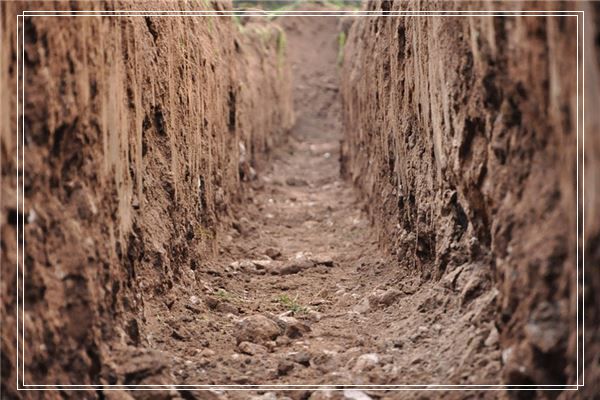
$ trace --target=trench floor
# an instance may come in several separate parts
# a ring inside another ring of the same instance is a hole
[[[239,217],[233,227],[220,235],[219,257],[207,262],[195,272],[200,291],[191,288],[163,304],[157,304],[148,322],[151,344],[171,357],[171,371],[178,384],[250,385],[267,384],[318,385],[495,384],[500,371],[500,354],[491,324],[482,325],[495,298],[491,292],[465,305],[453,281],[424,282],[403,263],[378,248],[376,238],[354,188],[339,176],[338,143],[325,139],[299,140],[292,137],[289,143],[274,154],[272,162],[248,188],[248,198],[235,212]],[[347,388],[347,393],[305,390],[279,393],[293,398],[354,395],[356,390],[371,398],[406,398],[419,393],[374,391],[367,388]],[[219,398],[247,398],[247,392],[210,392]],[[269,330],[274,324],[264,325],[264,318],[275,323],[280,331],[274,334]]]
[[[297,399],[342,398],[354,399],[463,398],[469,394],[455,392],[389,391],[371,386],[351,387],[346,385],[499,384],[500,356],[496,331],[491,321],[496,295],[492,289],[473,297],[467,288],[478,284],[467,279],[471,274],[454,274],[441,281],[422,281],[413,265],[381,248],[355,187],[340,176],[339,143],[341,136],[337,68],[337,23],[330,18],[298,17],[280,21],[288,37],[289,56],[293,69],[297,123],[286,144],[274,150],[267,165],[259,170],[257,179],[247,183],[245,200],[234,208],[234,224],[218,234],[218,256],[201,264],[194,272],[196,287],[176,287],[175,294],[147,305],[146,339],[155,352],[145,364],[131,358],[131,370],[161,360],[160,382],[194,385],[325,385],[345,385],[347,390],[334,392],[308,387],[264,393],[223,390],[179,392],[180,397],[204,399],[287,398]],[[470,393],[474,396],[494,398],[494,392]]]

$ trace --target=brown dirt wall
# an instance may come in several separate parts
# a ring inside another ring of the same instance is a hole
[[[577,131],[577,17],[384,16],[355,18],[343,48],[342,79],[342,108],[345,138],[342,148],[342,168],[368,198],[371,218],[379,233],[380,242],[399,258],[413,264],[415,272],[425,280],[445,276],[481,276],[468,291],[498,291],[496,324],[501,332],[504,382],[511,384],[574,384],[576,380],[576,314],[577,211],[586,210],[585,231],[587,268],[586,285],[586,392],[593,395],[599,364],[594,352],[598,336],[598,276],[597,272],[599,219],[592,216],[598,208],[597,182],[598,118],[589,107],[585,118],[586,150],[580,150],[579,179],[577,173],[577,133],[582,144],[582,126]],[[585,50],[586,83],[585,99],[588,105],[598,101],[598,6],[587,3],[417,2],[370,1],[367,10],[446,10],[463,9],[586,10],[586,39],[578,51]],[[576,203],[577,178],[582,182],[581,158],[585,157],[586,202]],[[579,91],[580,104],[585,97]]]
[[[291,91],[284,36],[278,27],[257,20],[243,27],[230,17],[93,16],[29,17],[24,18],[24,60],[16,50],[17,14],[22,10],[177,10],[232,9],[229,2],[20,2],[0,4],[2,48],[0,55],[2,190],[2,393],[9,398],[16,396],[16,363],[17,257],[17,220],[22,221],[18,239],[24,238],[26,246],[18,258],[25,268],[23,361],[26,369],[21,384],[71,384],[112,383],[123,380],[105,368],[114,349],[144,347],[145,312],[148,304],[167,294],[175,284],[195,285],[194,271],[199,262],[213,253],[219,224],[227,223],[231,205],[241,197],[241,180],[249,180],[272,146],[282,141],[293,122]],[[17,61],[25,65],[24,88],[24,138],[17,139],[16,111]],[[17,173],[24,190],[24,207],[17,208]],[[24,140],[24,155],[17,170],[17,140]],[[60,396],[60,392],[46,392],[45,397]],[[42,396],[41,392],[26,392],[31,397]]]

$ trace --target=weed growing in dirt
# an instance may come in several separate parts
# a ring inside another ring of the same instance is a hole
[[[234,295],[230,293],[223,289],[218,289],[216,293],[215,294],[218,298],[224,301],[231,302],[235,297]]]
[[[361,0],[328,0],[323,3],[330,8],[345,9],[354,9],[356,10],[361,8],[362,4],[361,5]]]
[[[233,14],[232,19],[235,25],[240,31],[243,30],[243,26],[241,22],[241,19],[239,15],[234,15]]]
[[[346,35],[343,31],[339,33],[338,38],[338,55],[337,60],[338,66],[341,65],[344,59],[344,49],[346,41]]]
[[[280,73],[283,67],[285,60],[285,55],[287,44],[285,33],[281,28],[278,32],[277,41],[277,58],[278,72]]]
[[[200,225],[197,225],[195,231],[195,236],[201,240],[204,241],[209,241],[214,239],[215,237],[215,233],[210,230],[205,228]]]
[[[283,306],[288,310],[295,314],[300,313],[307,313],[308,311],[307,307],[303,306],[297,302],[297,298],[291,299],[286,293],[277,297],[276,301]]]
[[[208,30],[211,35],[212,33],[214,28],[213,21],[212,17],[207,17],[208,19]]]

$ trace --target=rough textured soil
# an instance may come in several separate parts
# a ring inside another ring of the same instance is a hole
[[[17,145],[15,117],[17,110],[17,93],[2,97],[3,123],[1,129],[2,187],[2,318],[7,328],[2,331],[2,388],[6,396],[16,396],[16,340],[17,276],[26,277],[25,300],[20,302],[25,341],[20,346],[25,365],[23,381],[29,384],[110,384],[120,375],[107,376],[109,358],[122,346],[147,346],[145,316],[155,297],[167,296],[173,287],[194,285],[193,269],[215,251],[219,226],[229,219],[230,207],[244,195],[241,182],[253,179],[254,170],[272,147],[283,141],[293,121],[289,73],[279,28],[265,20],[250,21],[242,27],[229,18],[203,17],[28,17],[24,19],[24,58],[16,48],[16,15],[21,9],[54,10],[231,10],[230,2],[177,4],[173,2],[38,2],[2,2],[1,88],[13,88],[17,78],[16,65],[25,64],[23,115],[27,158],[17,166]],[[26,239],[25,272],[16,270],[18,251]],[[17,184],[24,188],[25,205],[17,204]],[[48,398],[61,396],[57,391],[42,394]],[[22,393],[33,397],[42,392]]]
[[[176,358],[172,365],[176,381],[189,384],[395,384],[464,383],[495,384],[499,382],[500,360],[497,332],[490,320],[496,292],[491,290],[476,300],[472,290],[480,281],[466,281],[457,275],[439,282],[424,282],[406,265],[380,251],[361,202],[351,184],[339,177],[339,122],[336,22],[330,18],[311,17],[282,21],[286,29],[295,79],[297,123],[287,144],[274,152],[271,162],[252,183],[242,204],[236,208],[233,228],[223,233],[218,257],[199,266],[194,273],[201,290],[180,291],[156,303],[156,308],[148,314],[148,342]],[[397,394],[374,392],[372,398],[408,398],[410,393]],[[292,398],[306,398],[310,392],[289,392]],[[317,392],[309,398],[327,398],[327,393]],[[229,392],[223,398],[245,398]]]
[[[592,269],[582,283],[573,272],[578,252],[585,250],[588,265],[599,265],[598,183],[599,113],[587,113],[587,150],[578,155],[572,143],[577,134],[575,21],[550,17],[516,18],[318,17],[170,18],[157,16],[79,19],[61,24],[42,17],[24,18],[24,60],[16,50],[15,15],[22,9],[70,10],[83,7],[78,1],[0,4],[0,82],[3,88],[25,83],[24,124],[27,169],[16,164],[16,96],[0,97],[2,316],[1,398],[64,399],[332,399],[593,398],[597,396],[600,274]],[[510,391],[378,390],[372,385],[431,384],[560,384],[577,382],[576,344],[586,342],[586,387],[577,392]],[[586,103],[597,104],[600,93],[599,6],[582,4],[589,17],[586,32]],[[84,8],[99,10],[230,10],[230,1],[158,2],[93,2]],[[42,384],[153,385],[150,390],[16,391],[23,382]],[[373,0],[364,6],[369,10],[436,9],[451,7],[443,2]],[[172,385],[309,385],[280,391],[178,388]],[[587,337],[575,337],[575,305],[585,288]],[[588,188],[585,203],[576,204],[577,177],[574,164],[583,158]],[[24,365],[15,365],[19,329],[25,332],[20,348]],[[456,9],[490,8],[482,2],[459,2]],[[551,7],[534,3],[511,2],[507,8]],[[21,271],[15,267],[23,237],[26,244]],[[16,206],[18,185],[23,187],[25,207]],[[25,63],[26,77],[16,77],[15,64]],[[589,216],[576,221],[570,210],[578,208]],[[16,278],[26,281],[24,294],[14,288]],[[340,385],[334,390],[310,387],[317,384]],[[302,9],[323,10],[322,5],[303,5]],[[17,329],[14,310],[24,317]]]
[[[574,17],[529,16],[525,17],[403,16],[395,18],[357,19],[348,34],[343,70],[344,169],[369,200],[369,212],[383,244],[401,260],[409,259],[422,277],[480,276],[487,292],[491,286],[498,290],[494,321],[500,333],[503,363],[503,382],[514,385],[523,384],[577,383],[583,381],[581,365],[577,366],[577,341],[582,348],[581,337],[577,337],[577,303],[582,301],[583,286],[577,274],[578,254],[580,261],[582,237],[575,234],[583,222],[577,220],[578,168],[582,169],[577,147],[583,140],[579,114],[584,100],[577,91],[578,48],[573,45],[578,23]],[[570,10],[573,4],[512,2],[502,5],[501,9]],[[424,7],[429,10],[489,9],[484,2],[430,2]],[[399,11],[421,7],[420,2],[372,1],[366,9]],[[586,220],[586,230],[597,233],[599,223]],[[597,19],[598,7],[584,6],[588,15]],[[585,122],[588,133],[598,131],[590,118]],[[586,69],[587,76],[597,77],[597,66]],[[586,42],[586,51],[596,55],[598,42],[595,47]],[[594,296],[594,283],[587,281],[588,296]],[[599,91],[586,89],[588,103]],[[595,208],[593,196],[586,206],[592,213]],[[594,248],[594,233],[586,237]],[[586,148],[586,159],[594,152]],[[589,308],[595,300],[587,297]]]

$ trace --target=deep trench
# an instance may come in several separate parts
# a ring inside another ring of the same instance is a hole
[[[20,82],[26,101],[20,99],[27,171],[15,162],[14,120],[2,119],[2,264],[23,266],[3,271],[3,277],[24,282],[24,290],[2,286],[3,326],[2,345],[2,398],[197,399],[266,399],[594,398],[598,375],[596,306],[587,314],[589,337],[576,337],[577,285],[588,289],[587,303],[597,306],[598,274],[581,283],[571,268],[582,250],[590,263],[599,261],[597,251],[576,247],[575,218],[566,210],[594,206],[575,203],[578,154],[572,142],[577,126],[575,66],[577,51],[568,40],[579,28],[573,20],[556,23],[549,17],[508,17],[320,16],[241,16],[237,18],[104,17],[57,24],[47,17],[25,17],[21,26],[3,18],[31,5],[3,2],[1,84]],[[441,5],[369,0],[362,10],[390,12],[418,6],[435,12]],[[157,8],[220,11],[232,9],[229,1],[184,5],[158,1]],[[32,392],[16,390],[26,383],[98,386]],[[577,392],[544,390],[544,385],[576,384],[588,365],[587,385]],[[318,4],[295,5],[311,12],[350,10],[348,5]],[[597,242],[598,223],[583,220],[589,242]],[[23,60],[14,47],[16,28],[23,27]],[[450,6],[457,10],[486,10],[481,1]],[[17,98],[1,102],[2,114],[16,114]],[[77,3],[44,3],[50,11],[77,7]],[[593,16],[590,30],[595,31],[599,7],[580,5]],[[149,5],[118,2],[115,8],[136,11]],[[592,60],[600,45],[589,40],[582,43]],[[585,65],[590,80],[598,79],[598,65]],[[598,100],[597,86],[587,91],[588,102]],[[26,65],[27,74],[19,79],[14,65]],[[595,130],[600,124],[593,116],[584,126]],[[588,171],[599,164],[587,151]],[[593,356],[577,353],[585,341]],[[598,149],[598,139],[591,138],[587,148]],[[97,3],[89,7],[100,12],[109,6]],[[22,203],[15,208],[19,186]],[[504,385],[520,385],[512,392]]]

